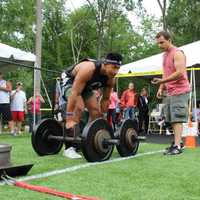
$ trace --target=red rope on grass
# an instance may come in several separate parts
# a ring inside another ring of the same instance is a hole
[[[72,200],[100,200],[99,198],[93,197],[88,197],[80,195],[77,195],[69,193],[58,191],[54,189],[42,186],[38,186],[25,183],[26,182],[16,181],[14,184],[15,186],[26,189],[39,192],[49,194],[55,196],[61,197]]]

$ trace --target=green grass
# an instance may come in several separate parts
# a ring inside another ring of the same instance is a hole
[[[196,200],[200,198],[199,182],[200,178],[199,168],[200,158],[200,148],[185,150],[183,154],[176,156],[164,156],[160,153],[138,157],[133,159],[93,166],[72,172],[31,181],[28,183],[54,188],[61,191],[84,195],[95,196],[105,200],[189,200]],[[12,144],[12,156],[11,156],[13,165],[19,164],[34,163],[34,166],[28,175],[36,174],[86,163],[85,159],[75,160],[71,160],[62,156],[62,151],[56,156],[38,157],[32,149],[30,138],[31,137],[26,135],[17,137],[13,137],[9,135],[0,135],[0,143],[7,143]],[[11,186],[0,186],[0,200],[16,200],[35,199],[39,200],[48,199],[61,199],[61,198],[26,190]],[[139,149],[139,153],[141,153],[163,149],[166,145],[148,144],[142,144]],[[118,157],[117,152],[114,152],[112,158]]]

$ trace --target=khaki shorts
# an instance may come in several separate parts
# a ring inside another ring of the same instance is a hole
[[[90,89],[84,89],[84,90],[81,95],[82,96],[84,101],[85,101],[94,95],[93,91]],[[72,85],[67,85],[65,89],[64,94],[65,99],[69,99],[67,98],[71,95]]]
[[[167,96],[163,101],[164,105],[165,104],[163,108],[163,112],[165,119],[166,122],[175,123],[177,123],[182,122],[180,123],[187,122],[188,120],[188,107],[189,93],[187,93],[183,94],[174,96]]]

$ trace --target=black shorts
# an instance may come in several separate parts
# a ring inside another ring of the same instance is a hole
[[[10,107],[10,104],[0,104],[0,118],[1,116],[3,120],[6,121],[11,121],[12,119]]]

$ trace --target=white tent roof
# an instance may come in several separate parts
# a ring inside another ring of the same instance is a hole
[[[117,77],[137,76],[154,75],[162,74],[162,59],[163,53],[162,53],[146,58],[127,64],[122,66],[121,67],[118,73]],[[179,47],[185,54],[187,59],[187,64],[186,62],[187,67],[197,64],[200,64],[200,54],[199,56],[200,48],[200,41],[197,41],[192,43]]]
[[[17,48],[12,47],[2,43],[0,43],[0,71],[9,71],[15,69],[15,68],[17,65],[17,63],[22,64],[32,64],[34,63],[36,59],[35,55],[29,52],[26,52],[21,50]],[[8,63],[8,62],[12,62],[13,63]]]

